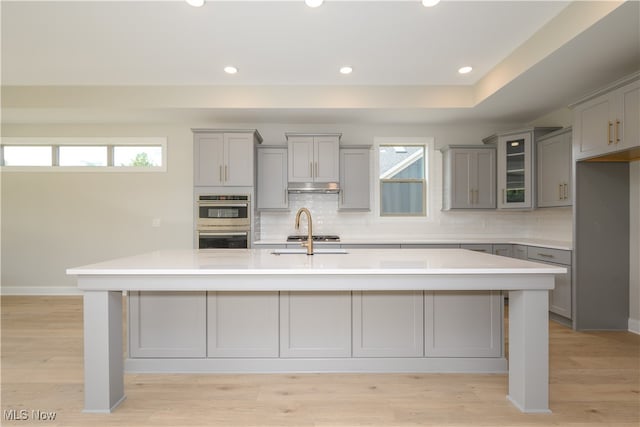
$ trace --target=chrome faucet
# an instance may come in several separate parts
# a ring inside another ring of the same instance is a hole
[[[313,246],[312,223],[312,219],[310,211],[307,208],[303,207],[297,211],[295,219],[295,229],[299,231],[300,223],[300,219],[302,212],[306,213],[308,225],[308,237],[306,242],[302,242],[301,245],[307,248],[307,255],[313,255]]]

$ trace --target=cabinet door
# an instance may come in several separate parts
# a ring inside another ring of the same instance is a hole
[[[279,352],[278,336],[279,336],[278,292],[209,292],[207,296],[207,357],[277,357]]]
[[[370,149],[344,149],[340,151],[340,183],[341,191],[339,205],[340,210],[370,210],[370,177],[369,173],[370,165]]]
[[[537,192],[538,198],[537,203],[539,207],[569,206],[572,204],[571,197],[572,192],[571,183],[572,160],[571,157],[571,132],[566,132],[537,142]]]
[[[253,163],[254,153],[253,134],[247,133],[230,133],[224,135],[225,161],[223,173],[224,181],[224,185],[231,186],[253,186],[254,161]]]
[[[532,140],[531,131],[526,133],[501,136],[498,139],[498,158],[497,162],[499,195],[498,208],[505,209],[513,208],[524,209],[529,209],[533,207],[533,202],[532,191],[533,187],[532,178]]]
[[[613,97],[609,95],[605,95],[586,102],[576,107],[574,111],[574,120],[573,129],[575,142],[576,156],[577,159],[589,157],[605,153],[609,151],[609,147],[613,142],[613,125],[610,118],[615,115],[615,101]]]
[[[287,176],[287,148],[259,148],[258,153],[257,206],[258,209],[263,210],[273,209],[277,210],[288,209]]]
[[[206,357],[206,299],[205,292],[158,292],[146,291],[144,292],[130,292],[129,297],[129,353],[131,358],[193,358]]]
[[[489,253],[489,254],[493,253],[493,248],[491,244],[462,244],[461,243],[460,248],[474,251],[479,252]]]
[[[213,134],[196,134],[194,147],[195,171],[194,182],[196,186],[218,186],[223,185],[224,179],[224,135],[221,133]]]
[[[622,123],[616,123],[616,128],[614,134],[620,141],[616,141],[617,145],[616,149],[626,149],[640,146],[640,80],[619,89],[617,94],[621,100],[620,103],[622,110],[618,115],[619,119]]]
[[[510,244],[493,244],[492,246],[493,254],[501,256],[510,257],[512,257],[512,245]]]
[[[314,162],[314,144],[313,137],[290,137],[288,140],[288,182],[313,182]]]
[[[477,150],[474,154],[474,160],[472,163],[473,169],[473,175],[475,182],[473,197],[473,207],[483,209],[495,209],[496,205],[496,199],[495,195],[496,185],[495,179],[496,175],[496,171],[495,150],[491,149]]]
[[[351,357],[351,292],[309,292],[281,292],[280,299],[280,357]]]
[[[451,150],[451,160],[453,169],[451,172],[451,208],[456,209],[472,208],[472,202],[474,195],[472,192],[474,178],[472,168],[472,162],[473,158],[472,151],[468,150],[457,150]]]
[[[353,292],[353,357],[423,357],[423,291],[403,292],[388,292]]]
[[[326,137],[314,137],[314,174],[313,172],[314,181],[319,182],[339,182],[339,138],[332,136],[328,136]]]
[[[527,246],[521,245],[513,245],[512,256],[513,258],[522,259],[527,259]]]
[[[430,357],[499,357],[503,355],[503,335],[502,331],[503,299],[499,291],[458,292],[438,291],[436,292],[425,292],[425,356]]]
[[[549,292],[549,311],[572,320],[572,290],[571,267],[567,265],[568,272],[564,274],[559,274],[555,276],[555,288]]]

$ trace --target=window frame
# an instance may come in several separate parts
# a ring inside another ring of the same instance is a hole
[[[373,186],[375,190],[374,197],[376,217],[380,220],[385,221],[395,221],[399,220],[406,221],[423,221],[432,219],[431,210],[433,204],[432,199],[431,184],[433,181],[433,173],[432,160],[434,156],[434,137],[374,137],[375,157],[375,169],[374,178],[376,182]],[[385,146],[419,146],[423,147],[425,159],[424,160],[424,179],[391,179],[389,180],[380,178],[380,148]],[[421,214],[401,213],[382,213],[382,188],[383,182],[423,182],[423,205]]]
[[[167,172],[167,137],[161,137],[3,137],[0,143],[0,171],[4,172],[69,172],[126,173],[134,172],[138,173]],[[52,166],[4,166],[4,146],[47,146],[52,147]],[[61,146],[99,146],[107,148],[107,166],[59,166],[59,150]],[[114,148],[119,146],[160,147],[162,152],[161,157],[162,165],[146,167],[134,166],[117,166],[113,164],[113,158]]]

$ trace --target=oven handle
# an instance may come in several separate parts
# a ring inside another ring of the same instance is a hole
[[[225,203],[205,202],[199,202],[199,206],[208,207],[248,207],[249,205],[248,203],[232,204]]]
[[[244,236],[248,235],[248,232],[205,232],[199,231],[199,236],[209,237],[222,236]]]

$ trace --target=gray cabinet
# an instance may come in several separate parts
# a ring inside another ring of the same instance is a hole
[[[256,130],[240,130],[236,131],[208,129],[193,129],[194,135],[194,186],[254,186],[254,144],[259,143],[263,140]]]
[[[442,149],[443,155],[443,210],[458,209],[495,209],[496,205],[495,193],[496,189],[496,153],[494,147],[484,146],[447,146]]]
[[[523,245],[517,245],[517,244],[512,246],[512,256],[513,258],[522,259],[527,259],[527,246]]]
[[[341,134],[304,134],[286,133],[288,144],[288,182],[339,182],[339,141]]]
[[[492,254],[508,257],[512,257],[513,251],[512,245],[510,244],[493,244],[492,247]]]
[[[278,292],[207,292],[207,357],[279,357],[279,301]]]
[[[340,158],[339,162],[340,176],[340,184],[341,190],[339,202],[339,210],[369,211],[371,194],[370,187],[370,148],[349,148],[340,148]]]
[[[403,292],[388,292],[353,292],[353,357],[423,357],[423,291]]]
[[[489,253],[489,254],[493,253],[493,246],[490,244],[462,244],[461,243],[460,248],[474,251],[479,252]]]
[[[533,143],[541,136],[558,129],[557,127],[547,128],[542,127],[502,133],[483,139],[485,143],[497,143],[497,181],[498,197],[497,208],[502,209],[533,209],[535,205],[535,187],[534,156]]]
[[[600,156],[640,146],[640,73],[636,73],[585,99],[574,106],[573,138],[574,158],[578,160]]]
[[[503,299],[500,291],[466,292],[456,292],[439,291],[435,292],[425,292],[425,353],[427,357],[500,357],[503,353],[503,333],[502,329]]]
[[[555,288],[549,292],[549,311],[568,319],[572,319],[572,290],[571,267],[571,251],[529,246],[528,249],[528,259],[533,261],[540,262],[567,267],[567,273],[563,274],[559,274],[555,276]]]
[[[572,202],[572,160],[571,149],[572,139],[571,128],[565,128],[560,130],[546,135],[540,138],[536,142],[537,156],[537,203],[538,207],[551,207],[570,206]]]
[[[280,356],[284,358],[311,357],[351,357],[351,292],[316,292],[280,292]]]
[[[131,358],[199,358],[206,356],[206,299],[205,292],[146,292],[131,292],[128,299],[129,307],[129,354]]]
[[[256,193],[257,201],[257,209],[262,210],[288,210],[287,175],[287,149],[278,147],[260,147],[257,151],[257,189]]]

